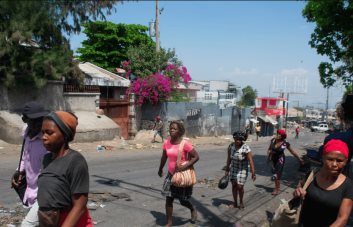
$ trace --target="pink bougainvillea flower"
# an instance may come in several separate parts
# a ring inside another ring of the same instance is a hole
[[[173,88],[178,88],[180,83],[188,84],[191,79],[186,67],[182,66],[182,67],[169,63],[164,70],[159,73],[155,73],[148,76],[142,78],[140,77],[133,81],[126,93],[135,93],[137,97],[136,102],[137,105],[141,105],[146,102],[149,102],[156,105],[159,101],[168,99],[172,92]],[[130,61],[125,61],[121,63],[123,68],[127,71],[127,75],[130,75],[133,70],[132,70]]]

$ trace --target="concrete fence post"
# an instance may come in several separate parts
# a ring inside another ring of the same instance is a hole
[[[129,96],[129,124],[128,131],[129,139],[134,139],[135,136],[137,132],[136,127],[136,120],[135,103],[135,95],[134,93],[130,93]]]

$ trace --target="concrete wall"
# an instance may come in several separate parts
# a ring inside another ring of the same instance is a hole
[[[20,114],[24,105],[26,102],[35,100],[41,103],[49,110],[58,110],[73,111],[79,118],[79,124],[77,130],[77,134],[75,138],[75,142],[86,142],[112,139],[121,133],[120,127],[109,118],[105,116],[99,116],[95,113],[96,107],[96,100],[99,99],[99,93],[63,93],[63,82],[59,81],[51,81],[42,89],[36,89],[30,88],[18,90],[8,89],[0,85],[0,139],[10,143],[21,143],[21,132],[24,125],[21,118]]]
[[[20,115],[16,114],[12,114],[7,111],[0,110],[0,139],[13,144],[21,144],[22,140],[21,136],[22,132],[23,129],[25,125],[22,120]]]
[[[249,119],[250,115],[250,109],[233,107],[229,107],[225,109],[219,109],[218,104],[204,104],[200,102],[167,102],[153,106],[149,104],[146,104],[141,107],[141,120],[138,125],[138,129],[150,129],[155,116],[160,115],[164,123],[164,128],[163,133],[166,137],[170,121],[175,120],[183,120],[186,131],[186,136],[192,137],[193,136],[209,136],[228,135],[237,130],[245,130],[246,119]]]
[[[69,111],[90,111],[95,112],[96,108],[96,104],[99,100],[100,93],[64,93],[64,95],[65,109]]]
[[[7,110],[11,112],[20,113],[22,108],[26,102],[35,100],[43,104],[47,110],[53,110],[80,111],[96,111],[96,100],[99,99],[99,93],[63,93],[63,81],[49,81],[45,87],[41,89],[27,88],[21,88],[21,92],[17,89],[8,89],[2,86],[0,88],[0,110]]]
[[[3,100],[2,110],[8,110],[11,112],[15,112],[19,113],[26,102],[30,101],[35,100],[43,104],[46,108],[50,110],[59,109],[65,109],[65,101],[64,103],[62,88],[63,84],[61,81],[57,82],[56,81],[49,82],[45,87],[41,89],[29,88],[21,88],[21,92],[17,89],[11,89],[1,88],[6,91],[8,97]]]
[[[7,103],[8,98],[8,94],[7,90],[4,86],[0,86],[0,111],[3,110],[8,110],[8,101]]]

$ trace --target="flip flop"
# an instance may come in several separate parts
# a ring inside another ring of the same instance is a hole
[[[243,204],[241,205],[239,205],[239,209],[243,210],[245,207]]]

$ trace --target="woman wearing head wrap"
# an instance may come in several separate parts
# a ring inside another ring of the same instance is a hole
[[[325,138],[324,143],[325,144],[332,139],[338,139],[344,141],[348,146],[349,150],[348,159],[347,163],[343,172],[344,174],[352,179],[353,179],[353,175],[349,175],[350,164],[353,154],[353,94],[348,94],[343,97],[343,101],[338,105],[336,110],[337,118],[339,121],[342,127],[342,131],[340,131],[330,134]]]
[[[69,148],[69,142],[73,140],[75,135],[76,129],[78,123],[77,118],[74,114],[62,111],[52,112],[45,117],[42,125],[43,141],[45,147],[50,152],[43,158],[43,168],[38,181],[39,188],[38,195],[39,212],[38,213],[40,226],[74,226],[79,227],[88,226],[92,226],[91,218],[86,207],[89,189],[89,178],[88,167],[85,158],[78,152]]]
[[[314,179],[305,192],[302,187],[298,187],[293,193],[295,197],[301,197],[303,200],[303,205],[301,215],[301,222],[303,227],[310,226],[324,227],[329,226],[346,226],[348,220],[353,206],[353,184],[352,180],[346,177],[342,172],[347,162],[348,154],[348,147],[344,141],[332,139],[326,143],[323,149],[323,153],[322,160],[323,164],[319,171],[315,174]]]
[[[232,191],[234,203],[231,207],[238,208],[237,199],[239,193],[239,208],[242,209],[244,208],[243,198],[244,194],[244,185],[246,181],[248,175],[249,169],[249,164],[252,175],[253,182],[256,179],[255,170],[251,149],[248,145],[243,142],[247,140],[247,133],[238,131],[233,133],[234,142],[228,146],[228,152],[225,172],[225,176],[230,174],[230,179],[232,183]]]
[[[298,153],[293,150],[290,145],[286,140],[287,135],[285,131],[278,128],[277,132],[276,137],[271,140],[270,145],[268,149],[268,159],[271,163],[272,169],[272,173],[273,175],[271,179],[275,181],[275,187],[272,193],[272,195],[278,195],[280,191],[280,180],[285,162],[285,157],[284,152],[287,148],[289,152],[300,161],[301,164],[305,164],[302,158],[298,155]]]

